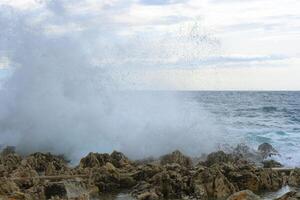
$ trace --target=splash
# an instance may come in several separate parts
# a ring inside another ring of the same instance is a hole
[[[47,5],[37,11],[24,12],[8,7],[1,7],[0,18],[1,35],[0,40],[1,47],[0,51],[10,62],[10,69],[14,72],[6,80],[0,95],[0,137],[3,144],[16,145],[18,150],[24,153],[30,153],[36,151],[59,153],[64,153],[75,160],[90,151],[107,152],[115,149],[122,151],[131,157],[138,158],[146,156],[156,156],[177,149],[192,155],[197,155],[202,152],[211,151],[221,139],[221,132],[216,123],[198,104],[179,95],[175,92],[157,92],[135,91],[132,83],[128,74],[133,71],[149,70],[150,67],[159,68],[184,64],[188,64],[195,58],[201,58],[201,50],[215,46],[216,40],[200,33],[193,27],[193,32],[184,27],[185,32],[178,31],[173,34],[166,32],[154,35],[151,31],[143,34],[137,33],[125,36],[114,31],[109,33],[105,28],[87,28],[83,30],[66,32],[59,29],[49,31],[49,23],[58,20],[65,20],[65,24],[70,24],[70,17],[63,12],[59,14],[58,10],[53,11],[53,7]],[[42,14],[51,12],[51,17],[45,20]]]

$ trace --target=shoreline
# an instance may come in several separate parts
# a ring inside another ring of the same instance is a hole
[[[112,195],[122,191],[127,191],[131,198],[141,200],[174,199],[199,199],[203,200],[214,199],[227,199],[232,200],[232,195],[252,195],[278,191],[285,186],[300,187],[300,169],[294,168],[286,168],[270,158],[280,154],[270,145],[264,142],[257,151],[253,151],[244,144],[239,145],[230,153],[222,151],[213,152],[201,158],[193,159],[183,154],[178,150],[155,159],[154,158],[135,161],[128,159],[123,153],[115,151],[110,154],[104,153],[90,153],[81,159],[79,165],[70,168],[66,159],[62,156],[56,156],[49,153],[42,153],[38,152],[25,157],[20,156],[14,152],[12,148],[4,149],[0,156],[0,197],[4,199],[79,199],[83,200],[99,198],[103,195]],[[258,166],[258,159],[261,159]]]

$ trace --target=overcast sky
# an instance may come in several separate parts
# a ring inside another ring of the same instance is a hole
[[[150,0],[27,0],[0,0],[1,11],[12,10],[24,18],[24,23],[34,31],[38,31],[48,38],[76,37],[80,39],[83,48],[87,51],[93,51],[93,63],[109,66],[122,74],[127,70],[128,76],[121,78],[125,87],[141,89],[219,90],[300,90],[300,0]],[[0,51],[0,78],[7,77],[13,62],[7,54],[8,50],[3,47]],[[6,24],[2,21],[0,29],[5,30],[12,22]],[[6,37],[4,33],[0,37]]]

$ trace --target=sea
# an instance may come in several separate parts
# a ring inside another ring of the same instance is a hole
[[[265,92],[226,91],[222,92],[210,91],[196,91],[194,92],[186,92],[186,97],[193,101],[197,101],[198,104],[213,115],[219,125],[223,127],[226,132],[227,137],[231,137],[248,145],[253,149],[257,149],[258,145],[266,142],[269,143],[282,155],[275,158],[287,167],[291,167],[300,166],[300,92],[296,91],[271,91]]]

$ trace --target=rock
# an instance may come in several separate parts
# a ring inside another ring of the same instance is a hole
[[[91,152],[85,157],[80,160],[79,168],[88,168],[101,167],[105,165],[106,163],[111,161],[110,156],[110,155],[106,153],[104,154],[97,153],[93,153]]]
[[[67,191],[64,184],[60,183],[50,183],[46,185],[44,191],[46,199],[57,198],[57,197],[61,199],[67,199]]]
[[[292,186],[296,187],[300,186],[300,168],[294,168],[296,169],[292,170],[289,176],[288,180],[288,184]]]
[[[104,166],[108,162],[113,164],[116,168],[130,168],[132,164],[130,160],[123,154],[121,152],[113,151],[110,155],[106,153],[102,154],[98,153],[90,153],[85,157],[80,160],[79,168],[91,168],[100,167]]]
[[[284,194],[284,195],[280,197],[275,199],[276,200],[299,200],[300,198],[300,193],[295,191],[291,191]]]
[[[5,154],[1,155],[0,160],[1,165],[2,163],[3,169],[4,170],[9,174],[10,173],[14,170],[17,169],[20,164],[21,164],[22,158],[18,155],[14,153],[7,153],[9,154]]]
[[[110,156],[111,158],[111,160],[112,164],[118,168],[129,167],[127,166],[131,165],[131,163],[127,157],[122,153],[121,152],[113,151]]]
[[[178,150],[177,150],[169,154],[165,155],[160,158],[160,163],[163,165],[169,164],[176,163],[180,165],[188,168],[192,167],[192,160],[188,157],[184,155]]]
[[[212,153],[207,156],[207,160],[203,163],[207,166],[210,166],[214,164],[225,163],[229,163],[234,161],[235,160],[234,156],[230,154],[226,154],[225,152],[221,151],[217,151]]]
[[[178,199],[182,198],[182,197],[192,193],[193,186],[192,185],[191,177],[189,176],[189,172],[184,170],[185,169],[181,169],[180,171],[167,170],[163,170],[163,171],[153,176],[149,182],[153,185],[151,186],[156,189],[158,195],[161,195],[162,198],[174,198]]]
[[[148,164],[146,165],[138,166],[135,172],[132,176],[133,176],[135,180],[139,181],[148,180],[154,176],[156,174],[162,171],[163,170],[162,166],[155,164]]]
[[[242,144],[239,144],[233,149],[232,154],[236,157],[240,159],[243,159],[249,161],[249,162],[253,162],[257,164],[261,162],[263,160],[263,156],[258,152],[251,148],[245,144],[241,143]]]
[[[274,155],[279,155],[278,151],[270,144],[268,143],[264,143],[260,145],[259,144],[258,151],[258,152],[262,155],[264,159],[270,157]]]
[[[7,146],[2,150],[1,155],[2,156],[7,156],[9,154],[15,154],[16,152],[16,147],[14,146]]]
[[[33,177],[37,177],[38,175],[38,173],[30,167],[21,165],[17,169],[12,172],[11,177],[16,178],[28,177],[32,178]],[[20,188],[24,190],[34,186],[34,185],[38,184],[39,180],[37,179],[26,179],[24,180],[16,180],[15,182],[18,186]]]
[[[93,168],[91,172],[90,180],[89,181],[99,188],[99,192],[112,192],[117,190],[120,189],[120,174],[116,171],[112,171],[109,169],[105,167],[101,167],[99,168]]]
[[[262,199],[251,191],[249,190],[244,190],[233,194],[226,199],[228,200],[260,200]]]
[[[137,196],[137,199],[140,200],[158,200],[159,198],[159,197],[156,193],[152,192],[147,192],[143,193]]]
[[[278,171],[274,171],[270,169],[263,169],[259,168],[257,169],[256,170],[256,175],[258,176],[259,180],[259,190],[264,191],[274,191],[280,189],[284,184],[283,177]]]
[[[266,160],[262,162],[264,168],[277,168],[282,167],[284,166],[280,163],[274,160]]]
[[[0,195],[10,195],[14,192],[16,192],[20,191],[20,190],[16,184],[12,181],[7,179],[8,180],[1,180],[0,183]]]
[[[58,157],[49,153],[42,153],[39,152],[32,154],[25,158],[22,162],[23,165],[27,165],[31,166],[31,168],[35,170],[39,173],[45,174],[47,172],[48,174],[46,175],[55,175],[63,173],[65,173],[65,170],[67,170],[67,163],[60,157]]]
[[[128,174],[122,174],[121,176],[120,174],[120,178],[119,183],[120,181],[120,187],[123,189],[127,189],[131,188],[137,184],[137,181],[132,177]]]
[[[236,189],[232,183],[223,175],[218,167],[214,167],[212,168],[207,168],[199,169],[195,174],[193,177],[193,183],[195,187],[195,195],[196,197],[201,199],[212,198],[225,198],[232,194],[232,193],[236,192]]]

